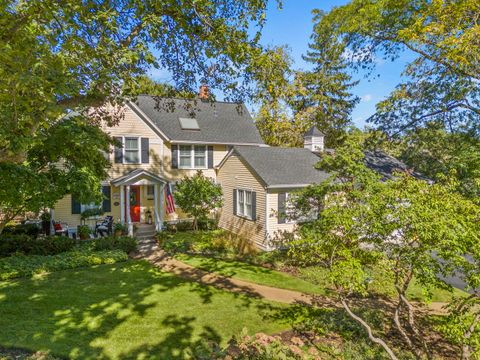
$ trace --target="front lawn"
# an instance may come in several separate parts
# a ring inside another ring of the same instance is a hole
[[[326,291],[324,286],[319,286],[283,272],[278,271],[240,261],[207,257],[197,255],[177,254],[174,257],[187,264],[200,269],[229,277],[263,285],[302,292],[304,293],[325,295]]]
[[[207,339],[225,344],[232,335],[240,333],[244,326],[251,332],[274,333],[286,328],[286,323],[271,319],[270,315],[284,306],[198,284],[158,270],[143,260],[109,265],[102,265],[86,269],[62,271],[29,279],[0,282],[0,346],[23,348],[35,351],[51,351],[52,354],[75,359],[178,359],[187,358],[192,350],[199,347]]]

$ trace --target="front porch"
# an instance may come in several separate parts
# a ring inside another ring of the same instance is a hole
[[[152,223],[157,231],[161,231],[164,218],[164,187],[167,182],[166,180],[144,169],[136,169],[126,174],[111,181],[114,198],[115,202],[119,202],[120,210],[120,221],[128,226],[128,235],[134,236],[134,223]]]

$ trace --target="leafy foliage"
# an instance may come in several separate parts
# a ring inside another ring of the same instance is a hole
[[[348,304],[348,299],[356,294],[365,295],[369,293],[369,269],[375,266],[381,266],[385,273],[391,274],[390,280],[397,292],[396,309],[393,320],[404,341],[418,357],[431,354],[427,341],[422,336],[415,319],[414,310],[406,295],[414,277],[428,294],[432,288],[451,288],[445,282],[444,278],[464,269],[469,269],[468,274],[479,270],[464,255],[478,253],[480,208],[454,190],[457,183],[431,184],[407,174],[398,174],[392,179],[383,182],[361,163],[361,146],[358,139],[352,138],[332,156],[327,155],[319,165],[328,170],[338,169],[329,183],[321,185],[320,194],[324,194],[324,207],[318,219],[300,227],[300,240],[293,243],[289,253],[305,263],[316,263],[327,268],[337,296],[349,314],[370,332],[370,326],[352,312]],[[310,200],[311,190],[297,195],[300,206]],[[382,345],[393,359],[394,354],[382,340],[372,335],[371,340]]]
[[[324,15],[321,11],[314,11],[314,18],[315,23],[308,52],[303,59],[312,65],[312,70],[306,71],[295,70],[291,68],[292,63],[287,48],[278,47],[270,50],[272,55],[263,63],[260,72],[265,75],[257,80],[257,101],[261,104],[256,118],[257,126],[265,142],[270,145],[279,146],[301,146],[303,142],[303,135],[313,124],[325,134],[326,145],[331,147],[341,143],[346,126],[350,125],[350,118],[351,112],[360,99],[351,94],[352,87],[356,85],[347,70],[347,64],[343,55],[345,45],[342,41],[338,41],[321,25],[320,20]]]
[[[72,250],[76,243],[75,240],[62,236],[49,236],[40,238],[36,238],[26,235],[13,235],[3,234],[0,238],[0,257],[10,256],[14,254],[33,255],[54,255]]]
[[[477,0],[451,1],[416,1],[402,0],[372,1],[354,0],[345,5],[335,8],[320,20],[319,26],[329,32],[332,37],[345,42],[350,63],[355,68],[374,69],[380,58],[387,60],[396,60],[406,49],[418,57],[406,65],[404,72],[406,80],[398,85],[388,98],[377,105],[377,113],[369,120],[391,134],[399,133],[408,128],[421,126],[426,122],[434,120],[441,122],[450,129],[461,130],[467,128],[478,133],[480,110],[480,91],[478,85],[480,78],[479,48],[478,5]]]
[[[193,230],[198,230],[198,219],[205,220],[212,211],[221,207],[223,203],[222,194],[222,189],[220,185],[214,183],[212,179],[208,178],[203,175],[202,171],[198,171],[196,174],[190,177],[184,177],[177,185],[175,189],[175,201],[185,212],[193,217]]]
[[[0,280],[6,280],[21,277],[28,277],[37,274],[96,265],[105,264],[112,264],[121,261],[125,261],[129,258],[124,251],[118,250],[92,251],[84,248],[55,255],[47,256],[36,255],[26,256],[12,256],[0,259]]]
[[[117,110],[124,100],[123,88],[135,91],[140,76],[153,66],[170,72],[178,91],[192,92],[201,79],[213,87],[221,87],[230,99],[239,100],[250,94],[248,67],[263,55],[258,42],[259,32],[265,20],[266,0],[228,1],[197,1],[182,7],[174,0],[148,2],[139,0],[127,1],[63,1],[60,7],[55,0],[33,0],[16,2],[1,2],[0,7],[0,89],[0,116],[2,120],[0,130],[0,232],[9,220],[27,211],[37,212],[43,207],[51,207],[66,194],[72,193],[79,201],[92,202],[101,200],[100,183],[106,176],[105,170],[108,164],[103,155],[108,151],[112,140],[100,130],[99,125],[115,125],[123,114]]]
[[[116,237],[110,236],[112,237],[102,237],[95,239],[91,240],[89,244],[89,248],[96,251],[111,250],[121,250],[128,254],[136,250],[138,243],[136,239],[132,237],[126,236],[122,236]]]

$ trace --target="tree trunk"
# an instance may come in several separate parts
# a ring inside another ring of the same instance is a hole
[[[350,316],[366,329],[370,340],[379,345],[386,351],[392,360],[399,360],[390,348],[383,340],[379,338],[374,336],[371,327],[361,318],[357,315],[353,313],[348,305],[344,299],[341,299],[342,306],[343,306],[349,315]]]
[[[471,349],[472,350],[470,345],[466,344],[467,340],[469,339],[476,329],[480,321],[480,314],[477,314],[472,321],[468,329],[464,334],[465,343],[462,346],[462,351],[461,358],[462,360],[466,360],[470,359],[472,353]]]
[[[199,230],[198,229],[198,222],[197,217],[194,217],[193,220],[192,225],[192,229],[195,231]]]

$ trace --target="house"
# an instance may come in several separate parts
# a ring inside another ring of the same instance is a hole
[[[217,181],[222,185],[224,196],[224,205],[220,213],[219,226],[254,241],[256,246],[263,250],[270,250],[275,246],[271,241],[286,232],[292,232],[296,225],[295,221],[288,219],[288,198],[290,193],[315,183],[320,183],[329,178],[329,173],[313,168],[320,160],[319,156],[324,150],[324,135],[313,126],[304,136],[304,148],[258,147],[236,146],[231,149],[217,168]],[[365,151],[365,164],[370,168],[378,172],[384,178],[390,178],[395,171],[408,171],[407,165],[381,151]],[[414,176],[421,177],[416,172]]]
[[[158,231],[164,221],[179,215],[166,215],[164,203],[164,188],[166,184],[175,182],[186,176],[192,175],[200,168],[206,176],[216,180],[216,168],[233,146],[257,147],[265,146],[246,107],[238,103],[209,101],[207,89],[201,88],[202,96],[197,99],[168,99],[142,95],[138,96],[136,100],[127,102],[121,110],[122,116],[117,126],[103,128],[122,145],[112,148],[111,154],[106,154],[111,162],[111,167],[108,172],[108,178],[104,180],[102,188],[104,199],[102,206],[105,215],[111,215],[115,221],[120,221],[129,225],[129,234],[133,234],[133,223],[146,223],[151,219]],[[93,204],[82,204],[69,195],[59,201],[52,210],[55,220],[67,223],[70,228],[74,228],[81,223],[81,213],[90,208],[99,207]]]

